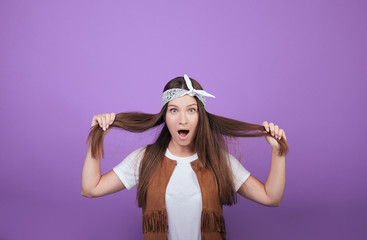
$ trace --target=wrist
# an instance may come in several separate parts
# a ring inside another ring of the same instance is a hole
[[[279,153],[280,149],[279,147],[272,147],[272,152],[277,153]]]

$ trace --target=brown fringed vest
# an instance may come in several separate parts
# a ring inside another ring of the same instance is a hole
[[[163,160],[152,174],[147,191],[146,207],[142,209],[143,213],[143,226],[144,240],[167,240],[168,220],[165,202],[165,195],[167,186],[174,169],[176,165],[176,161],[164,156]],[[217,184],[214,176],[209,169],[199,169],[198,163],[198,159],[191,162],[191,166],[197,177],[201,191],[202,197],[201,230],[201,240],[221,240],[226,239],[225,234],[225,221],[224,221],[222,205],[220,203]]]

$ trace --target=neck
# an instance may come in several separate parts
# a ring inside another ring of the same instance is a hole
[[[175,156],[180,157],[187,157],[191,156],[195,154],[195,149],[193,144],[191,143],[190,145],[186,146],[181,146],[176,143],[175,142],[171,140],[168,146],[169,151]]]

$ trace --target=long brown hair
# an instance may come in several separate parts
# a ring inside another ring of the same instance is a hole
[[[237,196],[235,190],[231,169],[229,165],[228,155],[227,138],[240,137],[256,137],[267,136],[270,134],[264,131],[264,127],[260,125],[248,123],[212,114],[206,111],[201,101],[195,97],[198,106],[199,120],[196,134],[193,141],[199,160],[199,166],[210,169],[215,176],[218,186],[220,200],[222,205],[231,205],[237,203]],[[166,103],[158,114],[150,114],[138,112],[125,112],[116,114],[114,122],[108,129],[115,127],[136,133],[143,132],[149,129],[161,126],[162,130],[154,143],[147,145],[139,170],[139,179],[137,189],[137,196],[138,206],[144,208],[145,204],[148,185],[153,172],[158,164],[163,159],[166,150],[171,139],[170,133],[165,123],[165,117],[167,109]],[[102,156],[104,159],[103,143],[104,137],[109,130],[104,131],[97,124],[92,127],[87,140],[87,144],[91,138],[92,157],[94,158]],[[188,90],[185,81],[183,77],[177,77],[168,82],[164,88],[163,92],[172,88],[180,88]],[[286,155],[289,149],[287,142],[283,139],[277,140],[280,145],[279,156]],[[203,90],[200,84],[195,80],[190,78],[194,89]]]

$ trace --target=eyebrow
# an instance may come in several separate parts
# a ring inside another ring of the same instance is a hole
[[[168,107],[178,107],[178,106],[173,104],[169,104]],[[195,105],[195,106],[198,104],[194,103],[187,106],[188,107]]]

